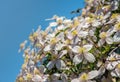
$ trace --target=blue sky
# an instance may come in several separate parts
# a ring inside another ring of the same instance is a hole
[[[31,31],[32,33],[32,29],[37,29],[37,26],[41,25],[43,30],[48,24],[49,23],[45,21],[46,18],[50,18],[54,15],[56,14],[60,16],[65,16],[69,18],[73,17],[75,15],[71,15],[70,12],[73,10],[77,10],[75,9],[84,7],[84,1],[82,0],[0,0],[0,82],[14,82],[16,77],[18,74],[20,70],[21,66],[23,62],[22,53],[20,54],[18,54],[19,44],[25,40],[26,38],[27,40],[30,33]]]

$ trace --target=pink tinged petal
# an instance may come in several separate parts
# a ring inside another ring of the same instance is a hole
[[[101,66],[99,70],[98,71],[98,72],[100,76],[104,74],[106,69],[105,68],[104,66]]]
[[[112,44],[113,42],[113,38],[112,37],[108,37],[107,39],[106,37],[106,41],[108,44]]]
[[[56,63],[57,64],[55,64],[57,69],[61,69],[65,67],[66,66],[63,60],[57,60]]]
[[[92,79],[98,76],[99,74],[100,73],[96,70],[94,70],[88,73],[88,79]]]
[[[95,58],[93,54],[89,53],[85,53],[84,56],[87,61],[91,63],[95,62]]]
[[[79,53],[79,51],[80,47],[78,46],[76,46],[72,48],[72,51],[75,53]]]
[[[78,37],[75,37],[77,38],[73,38],[75,39],[74,44],[76,44],[82,40]]]
[[[75,78],[77,79],[74,79],[70,82],[80,82],[79,79]]]
[[[83,59],[83,55],[82,54],[80,55],[75,55],[73,59],[73,61],[76,65],[77,64],[81,63]]]
[[[42,81],[42,77],[38,75],[35,75],[32,80],[35,82],[39,82]]]
[[[57,58],[60,58],[64,56],[66,53],[67,55],[67,50],[64,50],[59,53],[59,57]]]
[[[55,61],[50,61],[47,65],[48,70],[50,70],[54,67],[55,63]]]
[[[85,48],[86,51],[90,51],[92,49],[93,45],[91,45],[87,44],[89,45],[84,45],[83,48]]]
[[[47,45],[44,49],[44,51],[50,51],[51,49],[51,45]]]
[[[101,46],[105,43],[105,40],[104,39],[100,39],[98,42],[98,46],[100,47]]]
[[[109,63],[106,68],[108,70],[113,70],[115,67],[111,64],[113,63]]]
[[[68,39],[71,39],[69,40],[73,39],[73,36],[71,32],[68,32],[70,33],[66,33],[68,34],[66,35]]]

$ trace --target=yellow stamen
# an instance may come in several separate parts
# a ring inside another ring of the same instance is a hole
[[[106,38],[107,34],[106,32],[102,32],[100,35],[100,39],[101,37],[102,39]]]
[[[33,38],[34,38],[38,37],[38,33],[36,32],[33,33]]]
[[[76,27],[81,23],[77,20],[74,20],[73,26]]]
[[[24,80],[21,76],[18,81],[19,82],[23,82]]]
[[[112,56],[109,60],[113,61],[117,60],[113,57]]]
[[[72,31],[73,36],[74,35],[77,35],[78,34],[77,30],[76,30]]]
[[[118,63],[117,68],[120,69],[120,64],[119,65]]]
[[[120,22],[115,25],[116,30],[118,30],[119,32],[120,28]]]
[[[81,47],[79,49],[79,53],[83,53],[85,50],[85,48]]]
[[[55,37],[51,39],[51,43],[53,44],[57,42],[57,39]]]
[[[116,13],[115,13],[113,14],[112,14],[111,18],[113,19],[118,17],[120,15]]]
[[[38,69],[34,69],[34,74],[40,74],[39,70]]]
[[[33,41],[34,43],[34,39],[32,35],[31,36],[30,34],[29,39],[32,43]]]
[[[84,81],[88,79],[88,75],[85,73],[81,75],[80,78],[80,79]]]
[[[26,78],[28,79],[26,80],[31,80],[32,79],[32,75],[31,74],[27,74]]]

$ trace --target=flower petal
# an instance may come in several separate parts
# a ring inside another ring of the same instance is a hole
[[[57,60],[56,63],[57,64],[55,64],[57,69],[61,69],[65,67],[66,66],[63,60]]]
[[[93,54],[89,53],[85,53],[84,56],[87,61],[92,63],[95,62],[95,58]]]
[[[73,61],[75,64],[79,64],[81,61],[82,63],[83,57],[82,53],[81,55],[75,55],[73,59]]]
[[[54,67],[55,61],[50,61],[47,65],[48,70],[50,70]]]
[[[98,46],[100,47],[101,46],[105,43],[105,40],[104,39],[100,39],[98,42]]]
[[[44,51],[50,51],[51,49],[51,45],[47,45],[44,49]]]
[[[79,53],[79,51],[80,47],[78,46],[76,46],[72,48],[72,51],[75,53]]]
[[[86,51],[88,51],[92,49],[93,45],[87,44],[89,45],[84,45],[83,48],[85,48]]]
[[[42,81],[42,77],[38,75],[35,75],[32,79],[32,81],[37,82],[38,82]]]
[[[106,37],[106,41],[108,44],[112,44],[113,42],[113,38],[112,37],[108,37],[107,39]]]
[[[114,37],[113,35],[114,42],[120,42],[120,32],[116,32],[118,33],[115,33]]]
[[[99,72],[96,70],[94,70],[88,73],[88,78],[91,79],[92,79],[98,76]]]
[[[60,58],[66,54],[67,54],[67,50],[63,50],[59,53],[59,57],[57,58]]]
[[[78,78],[74,79],[70,82],[80,82]]]

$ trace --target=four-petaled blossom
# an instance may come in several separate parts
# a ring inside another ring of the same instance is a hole
[[[93,70],[93,71],[86,73],[82,73],[80,76],[80,77],[74,79],[70,82],[72,82],[97,82],[93,80],[93,81],[91,80],[93,79],[99,75],[98,71],[97,70]]]
[[[89,52],[92,48],[92,45],[88,44],[86,45],[85,45],[81,47],[82,46],[77,46],[73,47],[72,51],[76,54],[75,55],[73,59],[73,62],[76,64],[80,63],[81,61],[82,63],[83,58],[87,60],[87,61],[92,63],[95,62],[95,58],[93,54]]]
[[[106,41],[108,45],[109,44],[112,44],[113,42],[113,38],[111,36],[111,32],[107,31],[108,32],[101,32],[99,36],[100,38],[99,43],[98,41],[98,46],[102,46]]]

